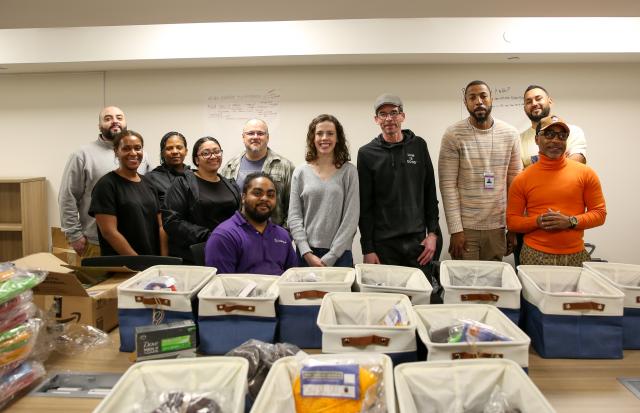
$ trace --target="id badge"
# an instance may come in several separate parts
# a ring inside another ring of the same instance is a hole
[[[495,177],[494,173],[490,172],[486,172],[483,174],[484,178],[484,188],[487,189],[494,189],[495,187]]]

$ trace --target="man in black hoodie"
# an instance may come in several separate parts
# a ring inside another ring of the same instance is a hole
[[[435,180],[433,167],[425,140],[406,129],[400,129],[405,117],[402,100],[396,95],[384,94],[376,99],[374,106],[375,115],[374,119],[383,132],[359,150],[357,164],[360,189],[360,215],[359,224],[364,263],[397,265],[415,267],[425,270],[430,261],[438,258],[442,243],[438,222],[439,214]]]

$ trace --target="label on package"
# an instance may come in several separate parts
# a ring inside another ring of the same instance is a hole
[[[359,365],[318,365],[316,366],[304,366],[301,371],[300,377],[301,385],[301,393],[302,397],[323,397],[353,399],[356,400],[360,399],[360,386]]]

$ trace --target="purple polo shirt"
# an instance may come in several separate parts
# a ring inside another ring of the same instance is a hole
[[[280,275],[287,269],[297,265],[297,258],[292,245],[292,240],[287,230],[268,221],[265,231],[261,235],[244,217],[238,210],[233,216],[217,226],[210,236],[205,247],[205,265],[216,267],[219,274],[248,273],[274,275]]]

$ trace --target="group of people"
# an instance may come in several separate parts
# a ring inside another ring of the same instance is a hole
[[[100,255],[168,255],[181,257],[186,265],[195,261],[191,246],[204,243],[205,264],[217,267],[219,273],[279,274],[293,266],[353,266],[352,243],[359,225],[364,263],[416,266],[426,272],[430,262],[438,258],[443,244],[434,169],[426,141],[401,125],[407,117],[400,97],[384,93],[374,102],[374,119],[382,133],[358,150],[357,167],[352,164],[344,128],[335,116],[324,114],[312,119],[306,135],[305,163],[297,167],[268,147],[269,129],[264,120],[252,119],[245,124],[241,135],[246,149],[223,165],[223,149],[219,140],[209,136],[196,140],[191,153],[193,169],[184,163],[189,150],[186,138],[180,132],[169,132],[160,140],[161,165],[150,171],[141,134],[128,129],[125,115],[118,107],[105,107],[99,115],[99,138],[71,155],[64,172],[59,195],[62,227],[70,244],[81,257]],[[524,92],[524,110],[532,124],[521,136],[513,127],[493,117],[491,88],[481,80],[468,83],[462,98],[470,116],[448,127],[442,139],[438,165],[439,184],[450,237],[449,253],[453,259],[500,260],[515,250],[517,264],[579,265],[587,259],[583,241],[583,230],[603,224],[607,213],[598,177],[586,164],[586,142],[582,130],[551,113],[553,101],[544,87],[533,85]]]

